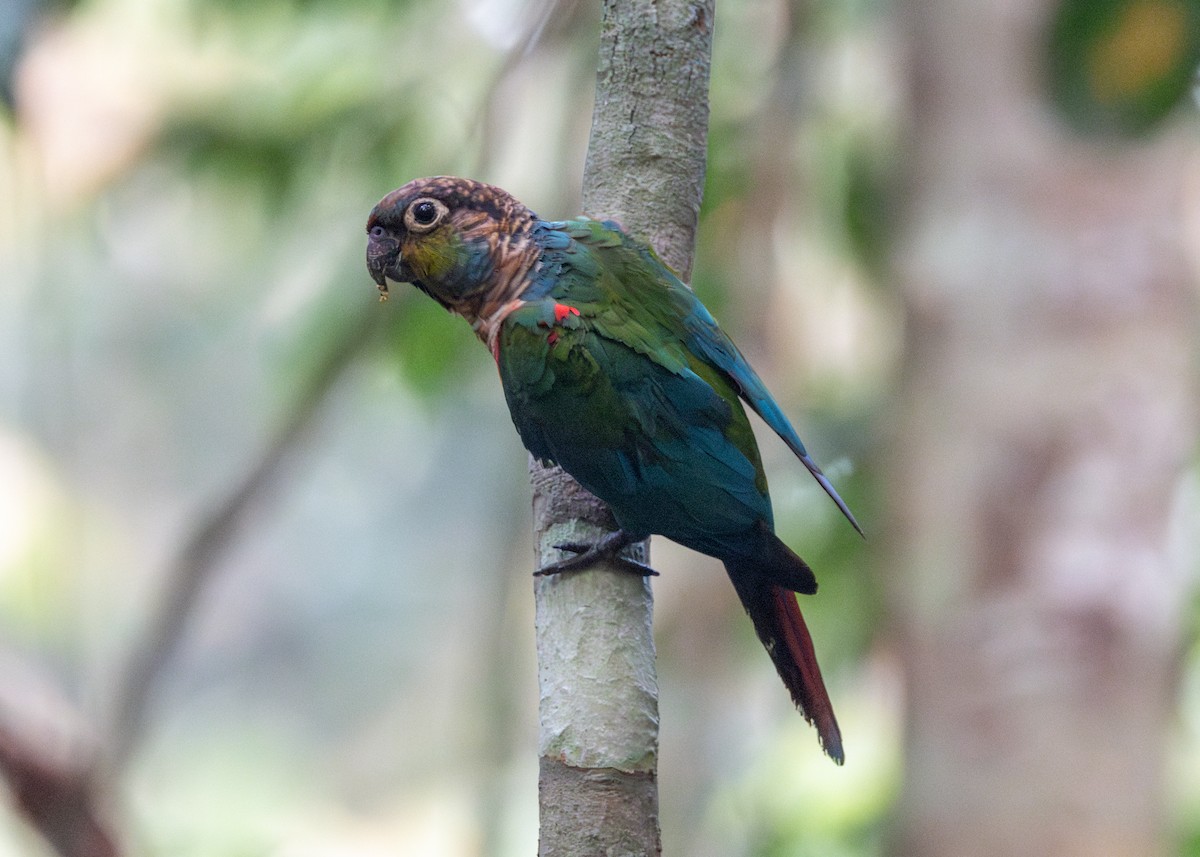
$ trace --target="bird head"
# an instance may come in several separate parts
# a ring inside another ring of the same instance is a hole
[[[517,296],[539,252],[531,238],[536,216],[507,192],[490,185],[461,178],[435,177],[414,180],[384,197],[373,209],[367,223],[367,268],[383,296],[387,294],[388,280],[412,283],[446,307],[474,321],[494,305]]]

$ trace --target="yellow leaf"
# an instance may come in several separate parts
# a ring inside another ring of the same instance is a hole
[[[1092,92],[1097,102],[1107,104],[1128,100],[1167,77],[1180,63],[1186,50],[1187,11],[1183,0],[1136,0],[1124,5],[1111,31],[1095,42],[1088,64],[1088,76]]]

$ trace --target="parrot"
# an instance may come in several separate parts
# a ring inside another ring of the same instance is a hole
[[[839,765],[844,763],[843,741],[796,595],[816,593],[817,581],[811,568],[776,535],[765,470],[743,401],[782,438],[861,536],[863,530],[751,366],[704,305],[648,245],[627,234],[615,221],[586,218],[544,221],[505,190],[470,179],[440,176],[414,180],[384,196],[367,219],[367,268],[384,301],[391,281],[410,284],[468,322],[494,358],[511,418],[525,447],[537,460],[560,467],[610,507],[619,529],[588,545],[557,545],[572,556],[538,570],[543,575],[582,569],[603,558],[639,574],[654,574],[648,567],[619,555],[622,548],[655,534],[720,560],[796,707],[817,732],[821,748]]]

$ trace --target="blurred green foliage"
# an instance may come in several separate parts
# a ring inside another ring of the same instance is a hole
[[[531,0],[294,2],[92,0],[50,26],[26,63],[2,187],[23,215],[0,220],[3,277],[19,285],[0,297],[0,354],[16,373],[0,373],[0,441],[13,434],[46,463],[31,479],[47,492],[20,551],[0,557],[1,640],[50,659],[74,698],[108,700],[127,653],[141,641],[175,551],[301,419],[276,488],[252,504],[201,600],[157,693],[120,788],[130,798],[121,818],[144,854],[373,853],[528,854],[535,839],[534,717],[525,457],[511,428],[488,356],[463,324],[413,289],[396,288],[382,305],[363,265],[363,225],[371,204],[415,175],[458,173],[500,183],[548,218],[577,214],[596,35],[596,4]],[[883,255],[890,114],[855,104],[872,79],[838,82],[836,47],[851,43],[869,58],[877,6],[757,1],[721,7],[715,55],[710,161],[694,285],[756,362],[857,510],[870,507],[864,462],[872,404],[886,380],[895,336],[845,337],[846,325],[888,329],[890,308],[870,282]],[[702,857],[790,853],[817,823],[822,854],[878,854],[877,830],[895,783],[894,707],[872,705],[860,685],[878,617],[862,545],[779,443],[768,465],[783,534],[820,568],[823,596],[805,602],[859,768],[836,795],[824,786],[829,764],[789,703],[723,578],[712,576],[730,635],[713,643],[732,666],[724,679],[664,639],[663,682],[709,698],[701,712],[664,698],[666,742],[729,749],[692,755],[664,787],[669,848]],[[664,636],[687,625],[691,604],[666,591],[657,605]],[[28,850],[18,821],[0,818],[0,857]],[[695,556],[657,549],[683,586],[699,573]],[[722,700],[748,686],[764,704],[726,706]],[[21,161],[22,146],[40,151],[37,168]],[[103,726],[105,706],[84,704]]]

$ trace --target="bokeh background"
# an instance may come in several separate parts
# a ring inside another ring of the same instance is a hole
[[[490,358],[462,323],[409,289],[381,306],[363,266],[363,222],[378,197],[415,176],[448,173],[494,181],[551,219],[578,213],[599,23],[599,4],[564,0],[89,0],[73,4],[13,0],[0,7],[0,61],[8,110],[0,134],[0,733],[71,771],[98,765],[102,810],[130,854],[219,857],[532,854],[536,846],[536,689],[527,459],[511,427]],[[1152,716],[1130,723],[1120,705],[1097,729],[1096,750],[1142,729],[1150,775],[1109,767],[1113,805],[1147,805],[1135,821],[1165,853],[1200,854],[1200,676],[1195,649],[1194,276],[1198,195],[1195,109],[1170,74],[1192,77],[1198,40],[1193,3],[1147,0],[1109,29],[1070,17],[1082,4],[980,0],[972,4],[835,0],[745,0],[717,5],[709,169],[693,284],[762,373],[871,536],[859,541],[782,444],[760,431],[781,533],[819,572],[821,594],[803,602],[844,732],[848,764],[835,769],[790,705],[717,563],[656,539],[656,624],[662,708],[661,802],[665,854],[760,857],[937,853],[919,795],[954,782],[921,750],[931,728],[979,714],[971,675],[931,678],[939,636],[915,632],[976,572],[946,559],[974,539],[969,508],[996,485],[984,436],[938,419],[957,404],[927,392],[978,384],[970,374],[924,385],[923,373],[963,368],[940,338],[966,317],[965,356],[1058,314],[1066,331],[1122,325],[1122,338],[1179,358],[1144,369],[1179,383],[1119,402],[1112,422],[1166,454],[1155,482],[1129,501],[1150,520],[1126,537],[1133,601],[1141,572],[1164,582],[1146,609],[1159,640],[1131,662]],[[1070,243],[1081,222],[1096,234],[1063,270],[1091,261],[1094,277],[1162,284],[1166,311],[1146,309],[1115,286],[1095,313],[1087,296],[1028,290],[1015,310],[1004,299],[1023,262]],[[1039,134],[1062,142],[1058,211],[1031,215],[1012,205],[973,221],[943,189],[994,146],[1008,154],[972,199],[1007,201],[1005,178],[1057,158],[1037,154]],[[1033,665],[1105,640],[1041,639],[1021,622],[1021,584],[1008,581],[1000,612],[964,612],[971,627],[1003,626],[998,658],[1015,671],[1018,709]],[[1117,465],[1008,506],[989,556],[1018,542],[1029,515],[1101,505],[1131,486]],[[1072,389],[1077,377],[1142,370],[1116,345],[1076,366],[1051,361],[1024,368]],[[0,811],[0,856],[52,854],[10,800]],[[1100,263],[1115,233],[1134,249],[1171,247],[1167,272]],[[1102,539],[1075,586],[1054,590],[1067,608],[1111,587]],[[1012,221],[1026,226],[984,266],[999,279],[971,286],[978,243]],[[976,411],[1025,409],[1024,383],[997,376]],[[1102,420],[1088,420],[1117,461],[1144,464]],[[1011,17],[1026,17],[1027,55],[1000,53]],[[1047,747],[1040,756],[1063,784],[1089,773]],[[1012,66],[1029,85],[1016,100],[994,69]],[[929,471],[943,474],[942,490],[909,490]],[[1018,582],[1039,566],[1006,554]],[[1145,204],[1100,217],[1150,186]],[[1004,748],[1004,722],[981,733]],[[1090,707],[1102,720],[1109,694]]]

